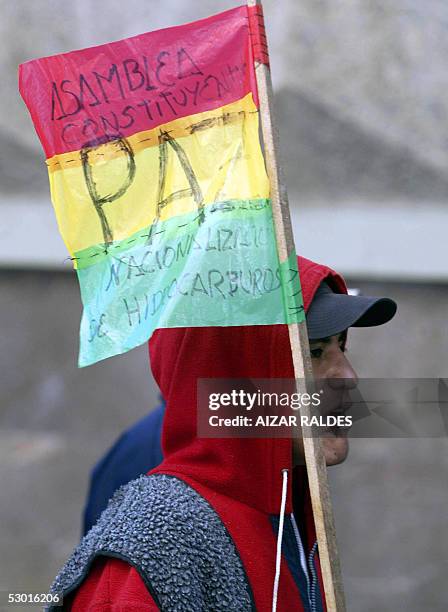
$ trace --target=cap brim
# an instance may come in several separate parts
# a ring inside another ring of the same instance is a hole
[[[392,319],[396,312],[398,306],[392,299],[383,297],[357,296],[333,293],[331,290],[315,297],[306,316],[309,339],[315,339],[324,338],[338,334],[350,327],[369,327],[381,325]]]

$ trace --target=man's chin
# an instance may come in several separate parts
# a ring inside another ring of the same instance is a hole
[[[348,455],[349,447],[348,437],[346,435],[340,436],[331,435],[320,438],[325,457],[327,466],[333,466],[342,463]]]
[[[328,434],[320,438],[327,466],[337,465],[343,462],[347,457],[349,449],[349,444],[347,434],[340,435]],[[305,465],[303,442],[302,438],[294,439],[293,446],[293,465]]]

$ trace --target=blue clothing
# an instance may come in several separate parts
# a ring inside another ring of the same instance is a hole
[[[109,500],[118,488],[152,469],[162,462],[161,436],[162,426],[165,409],[165,404],[162,399],[162,403],[149,414],[135,424],[121,435],[109,451],[96,465],[91,474],[89,491],[83,519],[83,535],[85,535],[96,522],[107,505]]]

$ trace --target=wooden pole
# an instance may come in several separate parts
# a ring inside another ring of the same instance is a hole
[[[320,440],[317,436],[303,436],[303,443],[320,558],[327,608],[329,612],[344,612],[346,608],[331,500],[328,484],[326,463]],[[255,60],[255,69],[259,100],[261,124],[264,144],[266,165],[270,184],[272,207],[279,258],[282,263],[295,249],[287,194],[278,161],[278,134],[273,117],[273,94],[270,70],[268,63]],[[307,382],[312,381],[312,370],[306,322],[288,325],[297,390],[303,393],[307,390]],[[247,0],[248,7],[261,7],[261,0]],[[262,27],[262,35],[265,36],[262,20],[262,10],[257,18]],[[310,416],[310,410],[302,408],[301,414]],[[261,38],[260,45],[266,45],[265,39]],[[267,58],[267,45],[263,53]]]

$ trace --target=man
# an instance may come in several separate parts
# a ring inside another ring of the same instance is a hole
[[[116,496],[56,579],[52,589],[66,594],[66,608],[76,612],[111,612],[117,610],[153,611],[160,610],[227,612],[235,610],[324,611],[325,607],[315,533],[301,445],[291,439],[199,439],[196,435],[197,379],[202,378],[294,378],[287,325],[246,327],[158,329],[150,341],[151,366],[166,403],[163,437],[164,461],[151,474],[126,485]],[[345,355],[346,331],[349,327],[379,325],[394,317],[397,305],[390,299],[348,296],[343,278],[327,267],[299,257],[299,268],[310,339],[314,376],[352,388],[357,382],[356,375]],[[335,435],[323,441],[327,464],[337,464],[344,460],[348,449],[346,436]],[[290,475],[286,493],[281,565],[276,567],[276,549],[284,476]],[[280,579],[273,593],[274,577],[280,568]]]

